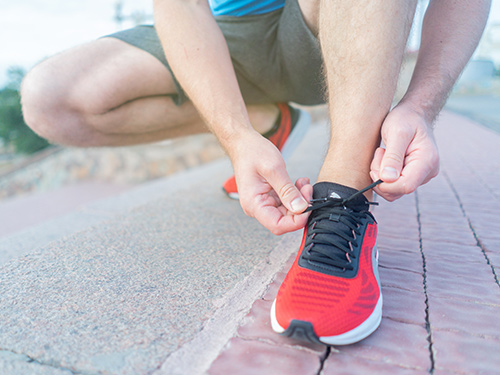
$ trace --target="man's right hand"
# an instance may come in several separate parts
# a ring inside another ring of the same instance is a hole
[[[248,216],[256,218],[261,224],[275,234],[279,235],[303,228],[307,222],[308,214],[303,213],[312,197],[312,186],[308,178],[300,178],[294,185],[287,173],[285,163],[278,149],[269,141],[253,130],[249,130],[232,142],[228,152],[233,164],[238,188],[240,203],[244,211]]]

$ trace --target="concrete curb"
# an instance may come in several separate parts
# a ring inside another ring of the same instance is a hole
[[[202,374],[206,372],[236,331],[240,322],[247,314],[255,300],[259,298],[265,293],[267,286],[271,283],[277,272],[281,270],[289,257],[297,249],[300,240],[299,233],[297,232],[285,236],[263,261],[227,295],[220,301],[218,301],[220,307],[193,340],[183,346],[169,356],[158,371],[154,372],[153,375],[171,375]]]

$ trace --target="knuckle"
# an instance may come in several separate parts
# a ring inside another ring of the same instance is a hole
[[[242,209],[245,214],[246,215],[250,217],[254,217],[253,212],[253,210],[246,200],[242,200],[240,196],[240,204],[242,208]]]
[[[406,184],[404,188],[404,194],[410,194],[414,192],[416,190],[417,186],[414,184]]]
[[[276,171],[280,170],[281,166],[282,165],[278,162],[274,161],[267,161],[261,166],[261,170],[264,175],[267,176],[273,175],[276,174]]]
[[[278,236],[283,234],[283,231],[279,229],[275,228],[273,228],[269,231],[271,231],[271,233]]]
[[[295,190],[295,186],[291,183],[288,183],[286,184],[280,188],[278,193],[280,197],[285,198],[287,198],[293,194]]]
[[[388,161],[391,162],[397,163],[398,165],[402,165],[404,160],[404,155],[400,155],[396,153],[392,152],[384,154],[386,155],[385,156],[386,165]]]

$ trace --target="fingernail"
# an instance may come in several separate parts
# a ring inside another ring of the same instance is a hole
[[[295,212],[300,212],[304,211],[307,207],[308,205],[306,201],[302,198],[298,197],[300,198],[297,198],[291,202],[292,211]]]
[[[394,168],[390,167],[385,167],[382,172],[381,177],[384,179],[392,180],[396,180],[399,176],[399,175],[398,171]]]

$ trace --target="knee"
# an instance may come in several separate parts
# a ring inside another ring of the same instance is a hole
[[[76,146],[87,146],[85,137],[80,137],[84,126],[83,114],[70,104],[69,82],[65,83],[49,64],[41,63],[28,73],[24,79],[21,86],[21,101],[24,119],[26,124],[36,133],[50,142],[60,144]]]

